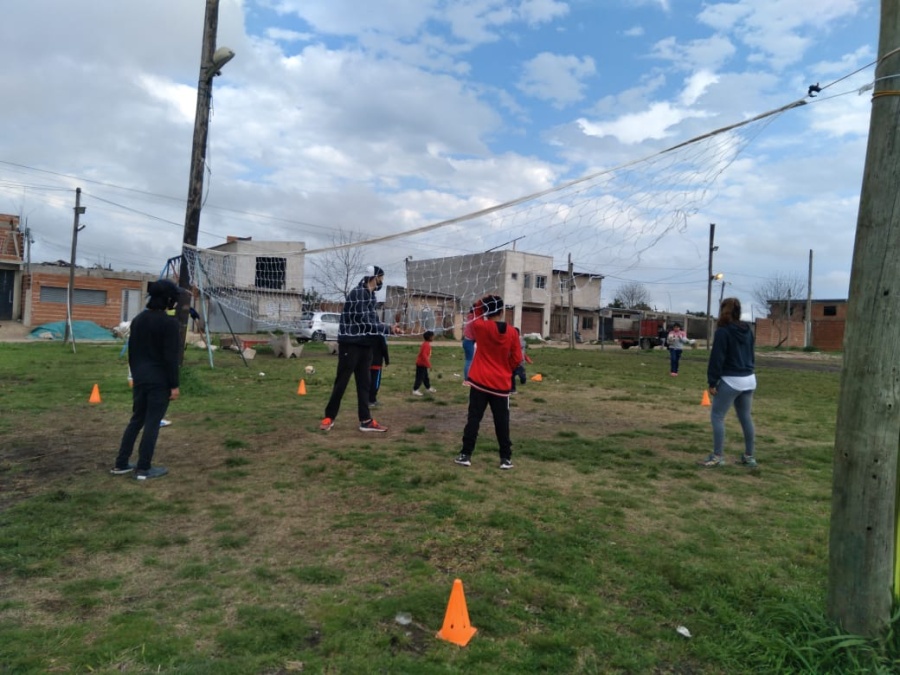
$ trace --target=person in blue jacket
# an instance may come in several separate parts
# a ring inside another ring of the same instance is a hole
[[[707,467],[719,467],[724,465],[725,418],[729,408],[734,407],[744,438],[744,452],[738,462],[742,465],[750,468],[758,466],[755,454],[755,430],[751,415],[753,396],[757,386],[755,373],[754,336],[749,324],[741,321],[741,305],[739,299],[731,297],[722,300],[707,371],[708,391],[711,397],[711,423],[713,435],[713,451],[701,464]]]

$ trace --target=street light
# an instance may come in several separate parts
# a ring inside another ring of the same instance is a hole
[[[183,237],[183,245],[196,246],[198,239],[204,173],[207,147],[213,78],[221,73],[221,68],[235,56],[234,52],[227,47],[215,48],[217,29],[219,0],[207,0],[196,108],[192,150],[190,164],[189,186]],[[186,336],[190,302],[190,277],[187,260],[183,247],[179,276],[179,285],[183,290],[180,294],[177,313],[181,328],[181,336],[182,356]]]

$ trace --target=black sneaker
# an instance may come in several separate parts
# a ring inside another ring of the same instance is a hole
[[[471,466],[471,462],[470,455],[465,454],[461,453],[454,459],[455,463],[461,466],[467,467]]]
[[[166,467],[153,467],[148,470],[139,470],[135,471],[135,479],[141,481],[164,476],[169,472]]]
[[[130,473],[135,469],[135,464],[130,464],[124,468],[120,468],[115,466],[110,470],[110,474],[115,475],[122,475]]]
[[[499,468],[503,470],[508,470],[513,468],[514,466],[510,459],[501,459],[500,465]]]

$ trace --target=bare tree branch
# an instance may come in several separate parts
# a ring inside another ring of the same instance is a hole
[[[619,286],[615,298],[616,303],[620,303],[624,308],[633,309],[650,309],[648,302],[649,298],[649,293],[643,284],[636,282],[628,282]]]
[[[313,257],[310,261],[315,272],[314,279],[324,298],[343,300],[363,275],[364,270],[363,253],[362,247],[351,246],[339,248]],[[332,237],[332,245],[336,247],[363,240],[362,234],[342,230],[338,230],[337,234]]]

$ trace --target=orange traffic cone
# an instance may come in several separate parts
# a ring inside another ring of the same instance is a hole
[[[306,387],[304,379],[301,379],[299,383],[297,394],[300,395],[305,395],[307,394]]]
[[[435,636],[463,647],[467,645],[472,636],[478,631],[470,625],[462,583],[460,579],[455,579],[453,585],[442,629]]]
[[[92,392],[89,399],[89,403],[94,404],[101,403],[101,398],[98,384],[94,384],[93,387]]]
[[[703,395],[701,401],[701,405],[704,406],[710,406],[711,404],[709,394],[707,390],[704,390]]]
[[[541,382],[542,380],[542,374],[538,373],[536,374],[530,378],[532,380],[530,381]]]

